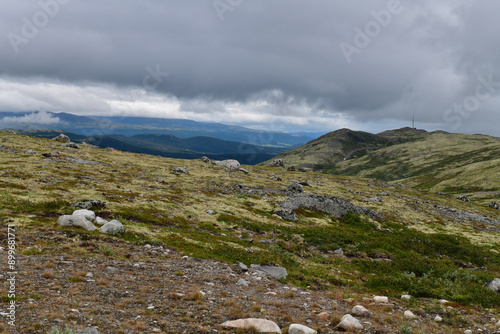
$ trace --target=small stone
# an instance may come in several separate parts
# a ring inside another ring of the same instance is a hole
[[[351,313],[358,316],[367,317],[372,317],[373,315],[373,313],[361,305],[357,305],[352,308]]]
[[[293,184],[288,187],[289,190],[293,192],[302,193],[304,190],[303,186],[301,184],[297,183]]]
[[[473,333],[472,330],[465,330],[464,334],[472,334]]]
[[[411,296],[409,295],[403,295],[402,294],[401,299],[406,300],[410,300],[411,298]]]
[[[237,266],[238,266],[238,268],[244,272],[248,271],[248,267],[244,264],[245,263],[239,262]]]
[[[97,229],[93,224],[82,215],[64,215],[60,217],[59,216],[58,223],[59,225],[64,226],[77,226],[82,227],[89,231],[92,231]]]
[[[247,281],[241,278],[240,278],[236,284],[241,286],[248,287],[250,283],[250,282]]]
[[[25,154],[32,154],[30,155],[37,154],[33,151],[35,150],[29,150],[25,151]]]
[[[337,248],[339,249],[334,250],[334,254],[340,255],[344,255],[343,249],[341,248]]]
[[[108,224],[108,221],[100,217],[96,217],[95,221],[94,222],[95,224],[100,225],[101,225],[101,226],[106,224],[107,222]]]
[[[74,216],[80,215],[85,217],[86,219],[90,221],[94,221],[96,217],[95,213],[93,211],[85,209],[79,209],[81,210],[76,210],[71,214]]]
[[[440,315],[435,315],[437,316],[434,318],[434,321],[438,322],[442,322],[443,321],[442,317],[438,316]]]
[[[484,287],[493,291],[500,293],[500,279],[498,278],[493,278],[484,285]]]
[[[275,322],[269,320],[256,318],[248,318],[244,319],[240,319],[232,321],[227,321],[222,324],[222,326],[232,328],[248,329],[247,330],[253,329],[260,333],[282,333],[281,329],[278,326]]]
[[[349,314],[346,314],[341,318],[341,322],[336,326],[344,330],[344,331],[361,330],[363,329],[363,326],[360,321]]]
[[[103,225],[99,230],[99,232],[109,234],[118,234],[123,233],[125,232],[125,228],[120,222],[116,220],[113,220]]]
[[[189,172],[187,168],[183,167],[174,167],[172,171],[176,174],[189,174]]]
[[[216,211],[209,209],[208,208],[205,212],[210,215],[215,215],[216,213]]]
[[[384,296],[375,296],[373,299],[375,303],[387,303],[389,302],[388,297]]]
[[[315,334],[318,332],[306,326],[299,324],[292,324],[289,326],[288,333],[289,334]]]
[[[52,138],[52,140],[64,142],[68,143],[69,141],[70,143],[70,138],[67,136],[63,134],[61,134],[56,137]]]
[[[408,319],[416,319],[418,318],[414,313],[409,310],[406,310],[404,313],[404,317]]]
[[[93,274],[90,272],[89,271],[86,275],[86,277],[93,277]]]
[[[92,327],[91,328],[87,328],[83,330],[77,330],[76,333],[79,334],[100,334],[98,330],[96,329],[98,328]]]

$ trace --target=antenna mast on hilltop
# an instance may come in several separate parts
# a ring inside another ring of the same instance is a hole
[[[412,129],[415,129],[415,121],[414,116],[413,114],[412,121]]]

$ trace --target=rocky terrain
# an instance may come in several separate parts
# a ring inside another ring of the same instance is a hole
[[[459,197],[416,190],[402,184],[310,172],[290,171],[282,167],[240,166],[236,161],[180,160],[96,148],[85,144],[72,145],[63,136],[57,141],[0,132],[0,199],[1,279],[5,282],[0,305],[0,332],[11,333],[252,333],[264,331],[290,333],[334,333],[349,330],[367,333],[500,333],[500,294],[496,278],[500,277],[500,210],[482,196],[466,193]],[[10,233],[15,235],[15,298],[9,298],[9,246]],[[8,308],[12,301],[16,303],[15,326],[9,325]],[[105,221],[117,221],[117,229],[104,228]],[[96,216],[80,215],[82,209],[91,211]]]

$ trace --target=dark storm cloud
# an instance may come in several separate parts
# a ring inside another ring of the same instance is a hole
[[[499,86],[474,110],[461,113],[453,106],[474,95],[480,76],[500,82],[500,57],[496,34],[500,27],[497,17],[500,3],[493,1],[473,2],[457,1],[369,1],[235,0],[197,1],[65,0],[17,1],[9,0],[2,3],[0,30],[1,35],[0,74],[7,81],[11,78],[37,83],[50,82],[79,86],[103,84],[118,89],[147,88],[179,100],[179,110],[202,114],[204,110],[225,111],[225,103],[250,103],[267,100],[267,105],[252,107],[259,112],[300,117],[338,115],[343,114],[355,122],[367,122],[385,119],[405,120],[415,114],[421,123],[436,124],[446,128],[461,127],[466,131],[478,131],[463,125],[467,123],[480,127],[484,119],[497,118]],[[46,23],[41,12],[48,13]]]

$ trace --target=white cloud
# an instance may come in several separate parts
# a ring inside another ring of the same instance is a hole
[[[56,117],[52,114],[51,114],[46,111],[41,111],[39,112],[35,112],[20,116],[5,117],[0,120],[0,124],[3,124],[3,126],[18,125],[29,125],[33,124],[40,125],[55,125],[61,123],[60,117]]]

